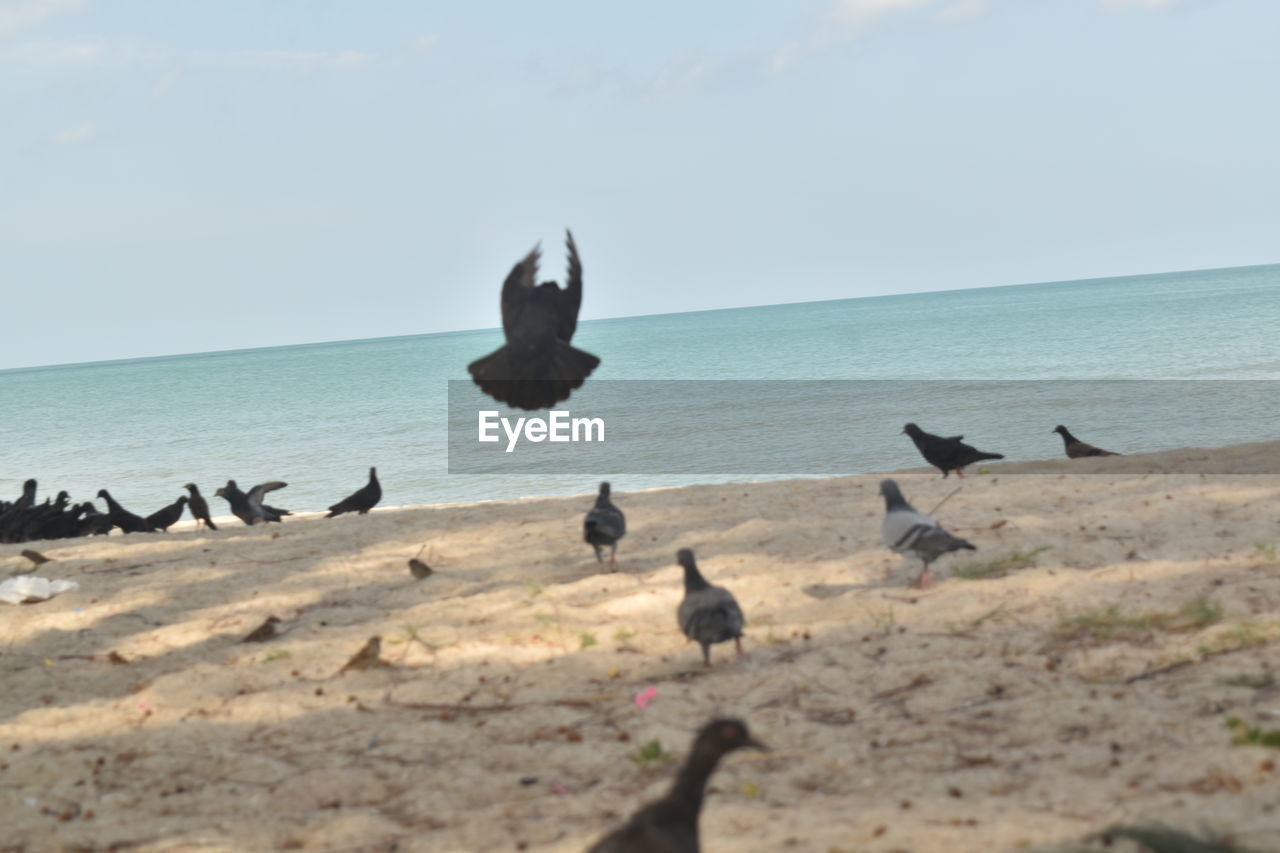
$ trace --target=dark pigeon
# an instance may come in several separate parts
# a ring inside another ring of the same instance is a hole
[[[696,565],[692,549],[681,549],[677,554],[677,561],[684,569],[685,594],[678,608],[677,616],[680,627],[686,637],[699,643],[702,649],[705,666],[710,666],[709,651],[711,645],[734,639],[738,655],[742,653],[741,641],[744,616],[734,596],[725,588],[711,585],[702,575]]]
[[[188,483],[183,486],[189,491],[188,508],[193,518],[197,520],[197,529],[202,522],[209,530],[218,530],[216,524],[212,521],[208,505],[206,500],[199,491],[195,483]]]
[[[364,515],[381,500],[382,492],[376,473],[376,467],[371,467],[369,471],[369,479],[368,483],[349,496],[338,503],[330,507],[326,519],[348,512],[357,512]]]
[[[963,436],[942,437],[925,432],[913,423],[907,423],[902,431],[909,435],[925,460],[942,471],[944,478],[948,477],[950,472],[954,470],[958,476],[963,477],[963,467],[984,460],[1004,459],[1002,454],[982,452],[962,442]]]
[[[1064,442],[1066,455],[1072,459],[1090,457],[1121,455],[1120,454],[1102,449],[1078,440],[1064,425],[1059,425],[1054,428],[1053,432],[1060,434]]]
[[[882,524],[882,534],[887,545],[897,553],[913,555],[923,561],[923,570],[913,585],[917,588],[925,588],[931,584],[930,564],[944,554],[960,549],[977,550],[974,545],[947,532],[926,515],[917,511],[906,501],[895,480],[887,479],[880,483],[880,492],[885,498],[886,514]]]
[[[107,503],[108,509],[107,516],[112,526],[117,527],[125,534],[137,532],[152,532],[152,528],[147,520],[128,511],[118,504],[106,489],[102,489],[97,493],[97,497],[102,499]]]
[[[611,547],[610,565],[616,568],[617,564],[616,557],[617,543],[626,533],[625,515],[611,501],[611,488],[609,482],[601,482],[595,505],[587,514],[584,520],[584,540],[593,547],[598,562],[602,562],[602,552],[604,547]]]
[[[737,749],[747,748],[768,751],[766,746],[751,736],[745,723],[740,720],[727,718],[710,721],[696,736],[690,753],[667,795],[636,812],[626,824],[603,838],[589,849],[587,853],[700,853],[699,822],[707,782],[723,756]]]
[[[576,328],[582,295],[582,269],[572,234],[566,231],[569,259],[566,286],[562,289],[554,282],[544,282],[535,286],[540,250],[536,247],[521,261],[514,266],[504,283],[501,298],[502,325],[506,343],[496,351],[467,365],[473,381],[487,394],[499,402],[524,410],[546,409],[569,397],[573,389],[579,388],[601,361],[595,356],[569,345]]]
[[[229,504],[232,512],[247,525],[251,526],[260,522],[279,522],[283,516],[292,513],[261,503],[267,492],[286,487],[287,483],[280,481],[272,481],[254,486],[247,494],[238,488],[235,480],[229,480],[226,485],[215,492],[216,496],[223,497]]]
[[[165,531],[180,519],[188,501],[188,497],[184,495],[172,504],[165,507],[149,516],[145,520],[154,530]]]

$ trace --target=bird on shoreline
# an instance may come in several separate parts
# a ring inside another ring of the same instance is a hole
[[[678,623],[684,635],[700,644],[705,666],[710,667],[709,646],[733,639],[738,656],[742,654],[741,638],[745,620],[741,609],[733,595],[725,588],[711,585],[699,571],[692,550],[688,548],[677,551],[677,561],[684,571],[685,594],[677,610]]]
[[[593,547],[598,563],[603,562],[602,555],[603,547],[611,547],[610,566],[616,568],[617,564],[616,557],[617,543],[626,533],[625,517],[621,510],[611,502],[611,487],[609,482],[602,482],[599,487],[599,492],[594,506],[586,515],[584,521],[584,540]]]
[[[280,522],[283,516],[291,512],[266,505],[262,501],[267,492],[286,487],[287,483],[280,481],[272,481],[256,485],[247,493],[240,490],[234,480],[228,480],[226,485],[215,492],[215,496],[222,497],[229,503],[232,513],[247,525],[251,526],[260,522]]]
[[[365,514],[380,501],[382,494],[381,487],[376,474],[376,468],[372,466],[369,470],[369,480],[367,484],[339,502],[329,507],[326,519],[348,512],[357,512],[361,514]]]
[[[974,545],[947,532],[926,515],[914,509],[904,498],[896,482],[890,478],[880,483],[880,492],[885,498],[886,514],[882,524],[882,533],[886,545],[896,553],[914,555],[923,562],[923,569],[912,587],[921,589],[926,588],[932,583],[930,564],[944,554],[960,549],[977,550]]]
[[[188,506],[191,515],[197,522],[197,530],[201,524],[212,530],[218,530],[217,526],[211,519],[207,501],[201,494],[195,483],[189,483],[182,486],[189,491]]]
[[[188,496],[182,495],[174,503],[166,506],[145,518],[146,523],[154,530],[165,531],[180,519],[188,501]]]
[[[512,268],[503,285],[500,303],[505,344],[490,354],[474,361],[467,368],[477,386],[497,401],[522,410],[545,409],[569,397],[601,362],[598,357],[569,345],[576,328],[582,295],[582,268],[571,232],[566,229],[566,242],[569,256],[566,283],[563,289],[552,281],[536,284],[540,251],[537,246]]]
[[[1107,456],[1122,455],[1111,451],[1107,451],[1079,440],[1064,425],[1058,425],[1052,430],[1063,438],[1065,452],[1068,458],[1074,459],[1079,458]]]
[[[699,821],[707,783],[723,756],[738,749],[749,748],[767,752],[769,748],[753,737],[742,720],[729,718],[714,719],[702,728],[694,739],[690,753],[667,794],[662,798],[641,808],[621,827],[607,835],[590,848],[586,853],[696,853],[700,850]]]
[[[963,467],[979,461],[1001,459],[1005,458],[1003,454],[984,452],[962,442],[964,436],[942,437],[925,432],[913,423],[907,423],[901,432],[909,435],[923,458],[930,464],[942,471],[944,480],[953,469],[959,477],[963,477]]]
[[[102,499],[107,503],[108,509],[107,516],[112,526],[117,527],[125,534],[136,532],[152,532],[152,527],[145,519],[123,508],[110,494],[106,489],[102,489],[97,493],[97,497]]]

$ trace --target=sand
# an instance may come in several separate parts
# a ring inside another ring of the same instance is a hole
[[[897,475],[907,497],[926,512],[953,492],[935,516],[981,550],[940,560],[940,584],[924,592],[906,588],[916,568],[881,545],[878,476],[786,481],[628,493],[622,477],[613,486],[630,524],[616,573],[597,565],[580,532],[596,483],[578,497],[382,510],[363,516],[292,518],[282,525],[111,537],[0,546],[0,577],[30,565],[18,552],[32,546],[53,559],[40,573],[79,582],[80,589],[40,604],[0,607],[0,850],[254,851],[258,850],[579,851],[668,785],[676,764],[628,759],[654,739],[678,761],[699,725],[717,713],[741,716],[773,752],[730,755],[712,781],[701,828],[706,851],[1004,851],[1075,840],[1114,822],[1157,819],[1192,828],[1210,824],[1264,849],[1280,847],[1280,752],[1232,742],[1228,716],[1279,729],[1280,476],[1225,474],[1280,455],[1278,443],[1070,462],[994,464],[960,481],[921,470]],[[708,578],[733,590],[748,616],[745,658],[720,645],[708,671],[678,631],[674,614],[682,589],[674,552],[693,547]],[[337,675],[344,662],[376,634],[386,667]],[[261,645],[236,642],[271,614],[281,618],[282,637]],[[406,565],[421,547],[435,575],[416,582]],[[953,569],[1007,559],[986,577],[961,579]],[[642,709],[632,697],[653,686],[657,696]]]

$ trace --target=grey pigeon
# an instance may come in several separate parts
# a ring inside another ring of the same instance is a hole
[[[690,753],[667,795],[636,812],[626,824],[603,838],[590,848],[586,853],[700,853],[699,820],[707,782],[723,756],[737,749],[746,748],[768,751],[766,746],[751,736],[745,723],[740,720],[727,718],[710,721],[696,736]]]
[[[280,522],[283,516],[293,514],[288,511],[269,506],[262,502],[267,492],[286,487],[287,483],[280,481],[272,481],[256,485],[247,494],[238,488],[235,480],[229,480],[226,485],[215,492],[216,496],[223,497],[230,505],[231,511],[247,525],[251,526],[260,522]]]
[[[880,483],[880,492],[885,498],[886,514],[882,524],[882,531],[885,542],[896,553],[913,555],[923,561],[923,570],[914,584],[914,588],[925,588],[931,584],[930,564],[944,554],[960,549],[977,550],[974,545],[947,532],[926,515],[915,510],[904,498],[896,482],[890,478]]]
[[[467,368],[477,386],[496,401],[524,410],[544,409],[568,398],[573,389],[579,388],[601,361],[596,356],[569,345],[576,328],[582,295],[582,269],[572,234],[567,231],[568,271],[565,288],[561,289],[555,282],[536,283],[540,250],[536,247],[512,269],[504,283],[501,296],[501,313],[505,344],[494,352],[469,364]]]
[[[356,512],[360,514],[365,514],[380,501],[382,494],[380,483],[377,476],[375,467],[370,467],[369,472],[369,479],[366,485],[336,504],[328,508],[328,514],[324,517],[329,518],[348,512]]]
[[[725,588],[711,585],[702,575],[696,565],[692,549],[680,549],[677,554],[677,561],[684,569],[685,594],[677,610],[679,626],[686,637],[699,643],[701,647],[705,666],[710,666],[709,651],[711,645],[734,639],[738,655],[742,653],[741,641],[744,616],[734,596]]]
[[[984,452],[962,442],[963,436],[943,437],[925,432],[914,423],[907,423],[901,432],[908,434],[925,460],[942,471],[944,480],[953,469],[959,477],[963,477],[963,467],[979,461],[1001,459],[1005,457],[1001,454]]]
[[[607,546],[611,548],[610,565],[616,568],[617,564],[616,557],[617,543],[626,533],[625,515],[611,501],[611,488],[609,482],[601,482],[595,505],[586,515],[584,521],[584,540],[593,547],[598,562],[602,562],[602,549]]]
[[[1054,428],[1053,432],[1060,434],[1064,442],[1064,448],[1067,456],[1072,459],[1089,457],[1110,456],[1120,454],[1102,449],[1079,440],[1063,425],[1059,425]]]

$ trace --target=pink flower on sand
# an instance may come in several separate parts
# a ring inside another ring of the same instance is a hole
[[[649,703],[657,696],[657,688],[650,686],[635,695],[634,701],[637,706],[642,709],[646,708]]]

